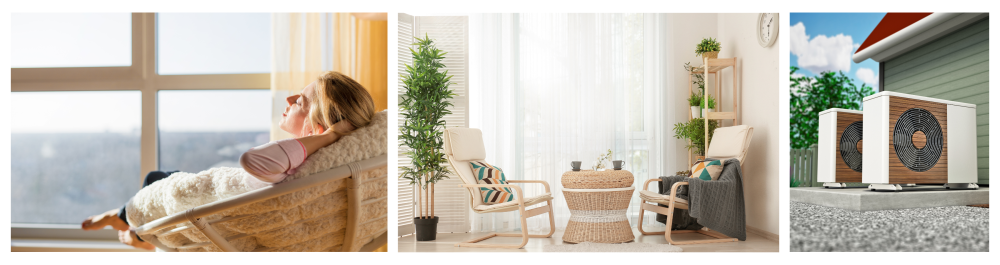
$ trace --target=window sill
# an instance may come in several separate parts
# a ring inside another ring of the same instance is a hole
[[[27,252],[50,251],[58,251],[62,252],[71,251],[77,252],[98,251],[114,251],[145,252],[145,250],[136,249],[118,242],[117,231],[109,228],[93,231],[83,231],[78,225],[60,224],[25,224],[13,223],[11,227],[11,252],[23,251]]]
[[[101,240],[85,240],[63,239],[37,239],[11,238],[11,252],[149,252],[149,251],[135,248],[123,244],[117,241]]]

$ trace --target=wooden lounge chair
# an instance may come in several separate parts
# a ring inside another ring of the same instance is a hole
[[[213,244],[223,251],[231,252],[240,251],[230,241],[254,236],[254,234],[240,234],[224,236],[212,226],[227,222],[237,222],[241,219],[257,215],[253,214],[225,217],[220,219],[206,220],[210,216],[232,209],[344,179],[347,179],[347,215],[343,240],[340,251],[372,251],[386,244],[387,238],[386,230],[362,232],[358,228],[386,216],[366,216],[360,212],[369,207],[386,207],[387,197],[362,200],[360,187],[367,183],[376,182],[386,186],[387,175],[360,180],[355,177],[372,170],[385,170],[388,156],[384,154],[320,172],[307,177],[249,192],[226,199],[195,207],[179,213],[154,220],[134,229],[135,233],[161,250],[169,252],[200,248]],[[208,238],[209,242],[193,242],[179,246],[172,247],[159,241],[162,237],[182,232],[193,229]],[[317,220],[298,220],[296,224]],[[270,249],[256,249],[252,251],[266,251]],[[370,242],[362,245],[355,242]]]
[[[554,232],[554,217],[551,210],[553,198],[548,183],[544,181],[530,180],[507,180],[508,185],[489,185],[479,184],[472,171],[470,162],[485,161],[485,147],[482,137],[482,133],[479,129],[463,128],[451,128],[444,131],[444,152],[448,161],[464,183],[461,187],[467,188],[470,194],[472,211],[479,214],[497,212],[505,212],[518,211],[521,219],[521,233],[492,233],[486,236],[454,245],[458,247],[499,248],[523,248],[527,243],[529,238],[550,238]],[[515,201],[489,205],[484,203],[480,191],[480,187],[501,188],[509,188],[514,191]],[[550,225],[548,234],[529,234],[526,219],[535,216],[548,213]],[[526,197],[520,187],[514,183],[532,183],[544,185],[545,193],[532,197]],[[521,237],[523,241],[519,244],[487,244],[479,242],[498,236],[503,237]],[[526,207],[542,203],[546,204],[526,211]]]
[[[698,244],[730,242],[736,242],[736,238],[729,237],[706,228],[702,230],[670,230],[673,223],[674,209],[689,209],[688,201],[675,196],[679,187],[683,185],[689,185],[689,182],[678,182],[670,187],[670,195],[663,195],[648,189],[650,183],[662,181],[658,178],[646,180],[640,193],[641,203],[638,229],[644,235],[663,235],[668,242],[673,245]],[[718,128],[715,131],[705,158],[713,158],[722,160],[734,158],[738,159],[741,166],[745,160],[746,154],[753,135],[753,128],[746,125]],[[666,231],[659,232],[653,231],[645,231],[642,226],[645,211],[651,211],[667,216],[666,225]],[[712,237],[711,239],[677,241],[671,238],[671,234],[696,233]],[[660,206],[658,204],[666,205],[666,207]]]

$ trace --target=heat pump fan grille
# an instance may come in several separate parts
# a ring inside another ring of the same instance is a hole
[[[863,132],[863,123],[859,121],[851,124],[844,130],[840,138],[840,152],[842,160],[853,170],[858,172],[862,172],[862,154],[857,147],[858,142],[862,140]]]
[[[934,116],[929,111],[919,108],[912,108],[901,114],[896,123],[893,133],[893,142],[895,151],[897,156],[904,166],[914,171],[921,172],[926,171],[934,167],[941,155],[943,150],[943,133],[940,125]],[[913,137],[917,132],[921,132],[926,139],[924,146],[918,148],[913,141]]]

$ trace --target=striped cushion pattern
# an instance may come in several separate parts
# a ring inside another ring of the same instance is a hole
[[[484,162],[480,162],[470,162],[472,166],[472,170],[477,180],[477,184],[508,184],[501,169]],[[508,202],[514,200],[513,193],[510,188],[491,188],[481,187],[480,190],[484,204],[491,204]]]

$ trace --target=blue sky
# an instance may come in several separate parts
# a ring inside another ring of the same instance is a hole
[[[790,13],[790,65],[801,68],[795,73],[807,76],[815,76],[824,71],[842,71],[859,86],[863,83],[877,89],[878,71],[878,63],[869,59],[857,64],[850,59],[859,46],[864,42],[868,35],[878,24],[886,13]]]

